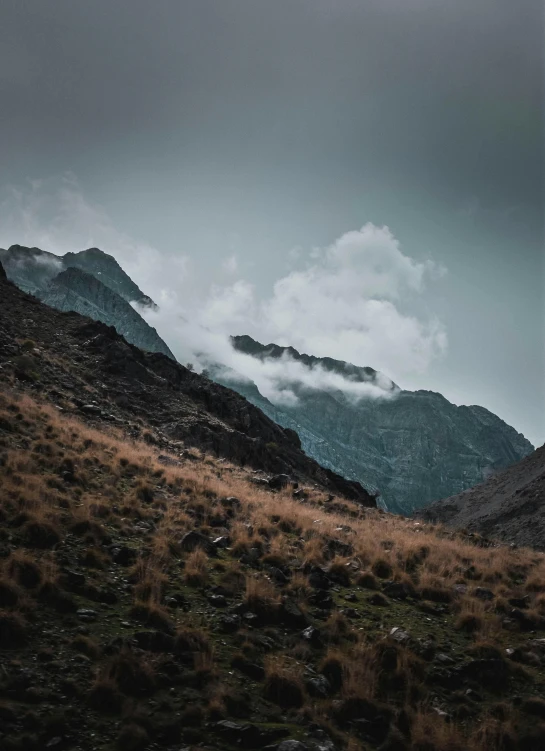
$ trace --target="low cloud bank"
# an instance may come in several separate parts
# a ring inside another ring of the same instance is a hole
[[[222,374],[226,380],[246,377],[257,385],[261,393],[274,403],[288,405],[296,403],[299,388],[341,390],[349,399],[390,398],[393,393],[391,380],[380,372],[375,382],[359,382],[319,367],[311,368],[287,356],[263,361],[234,350],[229,339],[230,334],[246,333],[264,343],[273,342],[282,346],[292,345],[300,352],[370,366],[397,379],[407,373],[424,372],[434,359],[443,355],[447,346],[446,333],[437,318],[422,320],[403,311],[403,306],[412,297],[423,294],[426,284],[439,278],[446,272],[430,261],[417,262],[405,255],[390,229],[368,223],[359,230],[345,233],[328,247],[313,249],[305,254],[299,251],[294,260],[301,266],[275,282],[269,298],[257,299],[255,288],[248,280],[240,279],[226,285],[212,284],[205,299],[196,304],[185,298],[183,307],[177,303],[181,296],[175,293],[164,296],[158,311],[145,314],[182,362],[189,360],[203,369],[210,361],[226,366]],[[185,306],[183,322],[180,318],[180,309]]]

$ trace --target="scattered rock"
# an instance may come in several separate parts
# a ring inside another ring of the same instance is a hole
[[[136,561],[137,555],[136,550],[125,545],[111,547],[111,553],[113,562],[119,565],[126,567],[131,566]]]
[[[94,416],[102,416],[102,410],[97,405],[93,404],[82,404],[79,408],[80,412],[87,415]]]
[[[308,626],[301,634],[302,638],[312,644],[318,646],[322,642],[321,635],[319,630],[312,626]]]
[[[258,681],[264,680],[265,674],[264,667],[248,660],[241,656],[235,656],[231,663],[232,667],[238,670],[253,680]]]
[[[325,570],[317,566],[313,566],[310,571],[308,579],[310,586],[316,589],[321,589],[326,590],[330,588],[332,584],[330,579]]]
[[[76,611],[77,616],[84,621],[95,621],[98,617],[97,611],[90,609],[85,608],[81,608]]]
[[[225,535],[224,536],[220,536],[212,540],[212,544],[216,550],[219,549],[225,549],[229,547],[231,543],[231,538]]]
[[[184,535],[180,541],[180,546],[183,551],[188,552],[193,552],[195,549],[200,548],[205,551],[208,555],[213,555],[216,549],[212,542],[202,534],[194,530],[192,530]]]
[[[134,636],[139,648],[147,651],[160,653],[167,652],[173,652],[175,648],[175,639],[170,635],[160,631],[142,631],[134,634]]]
[[[308,618],[294,601],[290,600],[287,600],[282,603],[279,614],[281,622],[288,626],[295,628],[299,628],[305,626],[308,622]]]
[[[378,592],[368,597],[368,602],[373,605],[382,607],[387,606],[390,604],[388,600],[385,596]]]
[[[271,489],[276,490],[280,490],[288,486],[292,481],[288,475],[284,474],[275,475],[268,480],[268,484]]]
[[[208,597],[208,600],[214,607],[221,608],[227,607],[228,603],[226,598],[220,594],[213,594]]]
[[[308,678],[305,682],[305,685],[309,695],[315,698],[327,698],[330,694],[332,690],[331,684],[324,675],[319,675],[317,676]]]
[[[402,644],[406,644],[411,641],[411,637],[408,632],[399,627],[393,627],[390,632],[390,637],[397,642]]]
[[[481,587],[476,587],[473,591],[473,595],[479,599],[486,601],[490,601],[494,599],[495,595],[490,589]]]

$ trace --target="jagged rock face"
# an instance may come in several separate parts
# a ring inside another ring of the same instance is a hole
[[[77,253],[67,253],[61,257],[36,248],[14,245],[7,250],[0,249],[0,261],[4,265],[8,278],[24,291],[36,296],[47,304],[62,311],[74,311],[111,325],[132,344],[151,352],[162,352],[174,360],[174,356],[166,344],[130,303],[136,302],[139,306],[156,308],[155,303],[138,288],[113,257],[95,248]]]
[[[48,305],[62,311],[73,311],[115,327],[116,331],[134,345],[151,352],[162,352],[174,360],[174,355],[156,332],[126,300],[89,274],[77,268],[70,267],[51,280],[45,288],[37,291],[36,296]]]
[[[388,510],[408,514],[437,500],[458,493],[479,483],[495,472],[512,464],[530,453],[534,447],[523,436],[487,410],[478,406],[459,407],[451,403],[440,394],[428,391],[400,391],[394,384],[390,393],[385,392],[386,398],[365,398],[355,403],[338,391],[297,388],[298,404],[290,407],[274,405],[260,394],[254,384],[230,381],[225,381],[264,411],[271,419],[298,432],[304,450],[321,464],[380,492],[381,501]],[[304,357],[294,350],[255,342],[248,337],[236,337],[232,339],[237,349],[261,358],[287,356],[315,367],[320,366],[344,374],[354,374],[362,380],[377,380],[379,375],[371,368],[360,368],[338,361]]]

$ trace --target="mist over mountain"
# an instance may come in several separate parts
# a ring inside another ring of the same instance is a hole
[[[169,324],[185,342],[184,353],[205,369],[208,376],[239,393],[278,424],[297,433],[306,454],[328,468],[380,495],[380,505],[395,513],[409,514],[435,501],[463,492],[531,453],[533,444],[487,409],[476,406],[456,406],[440,394],[428,390],[404,391],[386,375],[369,366],[361,367],[342,360],[301,353],[291,346],[264,345],[247,335],[225,337],[178,318]],[[122,269],[115,258],[95,248],[58,257],[35,248],[13,246],[0,252],[9,279],[57,310],[74,311],[111,325],[129,342],[150,352],[162,352],[173,360],[178,350],[165,342],[148,322],[161,319],[161,312]]]
[[[296,398],[276,404],[264,398],[252,384],[236,379],[236,374],[217,371],[214,377],[243,394],[273,419],[299,433],[304,450],[325,466],[333,467],[344,476],[361,481],[369,489],[380,493],[381,504],[388,510],[406,514],[473,486],[491,475],[528,455],[533,449],[532,444],[497,416],[479,406],[456,406],[440,394],[429,391],[404,391],[370,367],[360,368],[348,363],[300,354],[292,348],[263,345],[244,335],[232,339],[236,349],[262,361],[306,363],[310,371],[334,372],[356,383],[361,381],[382,384],[383,394],[351,396],[341,389],[323,386],[316,388],[286,380],[282,386]]]
[[[64,269],[77,268],[94,276],[107,287],[119,295],[127,302],[154,307],[155,303],[146,295],[139,288],[122,268],[114,257],[97,248],[91,248],[76,253],[67,251],[62,257],[35,247],[31,248],[21,245],[13,245],[6,249],[0,249],[0,260],[8,277],[25,291],[33,293]]]

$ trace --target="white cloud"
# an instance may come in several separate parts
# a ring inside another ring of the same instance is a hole
[[[298,266],[276,281],[269,296],[258,300],[253,282],[240,278],[222,285],[210,277],[197,279],[190,259],[182,254],[175,257],[130,237],[115,227],[104,210],[86,199],[73,175],[66,175],[62,179],[31,181],[25,189],[11,189],[0,204],[3,221],[0,230],[0,247],[15,243],[34,245],[58,254],[94,246],[114,255],[133,280],[160,305],[160,311],[145,314],[181,362],[194,361],[200,352],[202,366],[208,357],[222,363],[256,382],[263,394],[283,403],[296,398],[292,388],[294,383],[310,388],[339,388],[352,398],[385,395],[383,387],[351,382],[319,369],[310,370],[287,358],[265,363],[233,351],[227,335],[247,333],[262,341],[294,346],[300,352],[339,359],[363,366],[371,366],[401,383],[405,374],[423,373],[447,349],[447,336],[440,322],[433,317],[424,319],[411,312],[411,300],[425,294],[426,284],[437,279],[445,271],[430,261],[417,261],[405,254],[391,229],[367,223],[360,229],[344,233],[329,246],[291,252],[289,262]],[[240,261],[233,251],[233,241],[226,237],[226,248],[230,253],[219,272],[237,275]]]
[[[425,371],[432,361],[446,350],[447,340],[445,331],[437,319],[422,320],[402,310],[403,303],[423,293],[426,281],[442,275],[445,271],[430,261],[417,262],[402,253],[399,243],[389,228],[366,224],[361,230],[347,232],[326,248],[313,249],[309,254],[310,262],[306,268],[293,271],[275,283],[271,297],[262,302],[254,331],[267,339],[282,344],[290,344],[299,350],[320,356],[327,356],[361,365],[369,365],[390,374],[395,380],[405,373]]]
[[[233,254],[227,258],[225,260],[222,265],[223,270],[228,274],[231,275],[235,274],[238,270],[238,261],[237,256]]]
[[[445,352],[447,345],[446,333],[437,319],[423,320],[402,310],[402,304],[413,295],[422,295],[427,280],[435,278],[445,272],[429,261],[420,263],[403,254],[398,242],[389,229],[367,224],[361,230],[347,233],[329,247],[312,249],[307,255],[307,268],[291,272],[274,284],[272,293],[267,299],[257,300],[254,286],[242,279],[226,286],[212,285],[205,301],[189,310],[185,327],[162,325],[162,310],[154,324],[176,354],[178,347],[186,353],[188,342],[192,341],[204,364],[209,357],[254,381],[265,396],[277,403],[291,403],[297,398],[293,388],[295,383],[308,388],[340,389],[351,398],[385,396],[391,384],[388,377],[377,384],[357,383],[320,369],[310,369],[288,358],[263,362],[231,350],[227,336],[233,333],[249,333],[261,341],[293,346],[301,352],[343,360],[359,365],[370,365],[397,380],[405,374],[424,372],[433,360]]]

